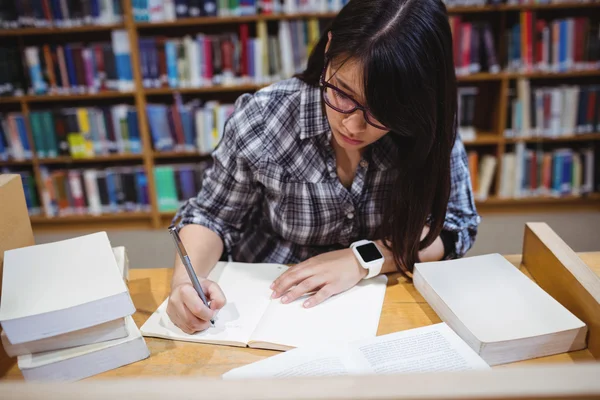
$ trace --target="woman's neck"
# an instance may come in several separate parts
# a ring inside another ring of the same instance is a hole
[[[343,185],[347,188],[351,186],[361,159],[362,151],[349,151],[339,146],[335,139],[332,138],[332,145],[334,149],[336,160],[336,167],[338,176]]]

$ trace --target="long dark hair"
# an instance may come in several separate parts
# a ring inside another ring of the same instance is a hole
[[[451,153],[456,137],[457,97],[451,33],[446,7],[441,0],[351,0],[334,19],[315,47],[308,61],[306,70],[297,77],[309,84],[317,86],[323,68],[329,31],[333,35],[327,53],[328,58],[337,64],[349,59],[359,61],[364,71],[362,82],[367,103],[374,116],[391,130],[390,134],[397,146],[397,161],[398,177],[383,207],[383,218],[379,236],[393,255],[398,271],[411,278],[415,262],[419,262],[419,251],[431,245],[440,234],[444,223],[451,186]],[[426,224],[431,229],[421,241],[421,234]]]

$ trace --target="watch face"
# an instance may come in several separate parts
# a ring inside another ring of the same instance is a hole
[[[356,249],[362,258],[366,263],[374,261],[382,258],[383,257],[374,243],[370,243],[356,247]]]

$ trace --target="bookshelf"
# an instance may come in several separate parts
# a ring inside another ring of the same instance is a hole
[[[253,92],[265,87],[268,83],[256,83],[205,85],[198,87],[149,87],[145,86],[141,62],[142,53],[137,45],[139,38],[151,35],[178,37],[191,33],[237,29],[237,24],[250,24],[252,30],[256,23],[316,19],[323,21],[333,18],[335,13],[304,13],[223,17],[194,17],[165,22],[136,22],[131,0],[122,0],[123,18],[121,23],[54,28],[25,28],[0,30],[0,39],[17,41],[22,53],[26,43],[42,43],[47,38],[55,43],[107,36],[114,30],[125,30],[129,42],[133,85],[131,90],[111,91],[83,94],[52,94],[0,97],[0,109],[4,112],[17,111],[28,117],[31,112],[44,107],[75,107],[80,104],[93,105],[98,102],[106,105],[126,103],[135,108],[142,150],[139,154],[115,154],[82,158],[63,156],[51,158],[39,158],[34,150],[31,160],[15,161],[0,161],[0,167],[31,169],[37,189],[43,187],[41,168],[83,168],[90,165],[100,168],[112,168],[127,165],[143,168],[147,176],[149,210],[97,215],[44,216],[43,208],[41,214],[32,216],[31,220],[36,229],[44,230],[88,228],[92,226],[162,228],[168,224],[175,212],[160,211],[157,198],[157,188],[153,175],[155,166],[174,164],[193,163],[209,159],[209,155],[195,151],[159,152],[154,149],[150,123],[146,115],[146,106],[158,99],[171,98],[177,93],[189,100],[199,96],[204,100],[223,97],[233,99],[242,93]],[[502,70],[494,73],[484,71],[457,76],[459,87],[473,85],[484,89],[485,94],[491,94],[487,126],[476,130],[474,139],[464,139],[466,150],[495,156],[497,160],[490,196],[476,201],[479,212],[514,212],[544,210],[600,209],[600,194],[594,193],[584,196],[545,196],[529,198],[507,198],[499,196],[501,185],[502,157],[520,143],[532,146],[577,146],[587,144],[600,147],[600,133],[575,133],[553,137],[505,137],[509,112],[509,93],[515,90],[518,81],[525,79],[551,85],[562,85],[571,82],[587,84],[597,83],[600,76],[600,70],[580,70],[565,72],[518,72],[507,70],[504,64]],[[549,13],[552,17],[573,12],[577,15],[600,16],[600,1],[587,2],[563,2],[555,4],[530,4],[483,6],[448,6],[450,17],[463,17],[467,20],[488,19],[493,21],[494,38],[499,59],[506,60],[507,37],[511,26],[524,12]],[[34,143],[29,119],[25,118],[29,143]]]

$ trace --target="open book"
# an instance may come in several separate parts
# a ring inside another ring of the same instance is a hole
[[[414,373],[479,369],[489,369],[488,365],[454,332],[444,323],[437,324],[348,343],[344,342],[333,346],[318,345],[294,349],[230,371],[223,375],[224,379],[281,378],[294,377],[371,374]]]
[[[173,324],[166,313],[167,298],[140,329],[144,336],[203,343],[260,348],[285,351],[292,348],[322,343],[336,343],[342,338],[346,340],[358,340],[376,335],[388,277],[382,275],[362,282],[353,288],[330,298],[316,307],[308,309],[303,308],[302,304],[306,296],[288,304],[282,304],[279,299],[271,299],[271,283],[288,268],[283,265],[272,264],[218,263],[209,278],[218,283],[224,292],[228,302],[215,318],[215,326],[189,336]]]
[[[444,321],[490,365],[502,364],[586,348],[587,325],[499,254],[489,254],[454,260],[415,264],[414,285],[438,315]]]

